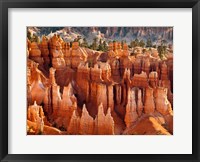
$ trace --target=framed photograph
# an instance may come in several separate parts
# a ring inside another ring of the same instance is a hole
[[[2,162],[15,161],[74,161],[78,160],[87,161],[153,161],[199,161],[199,98],[199,42],[199,13],[200,5],[198,0],[161,0],[123,1],[119,0],[97,1],[78,0],[74,1],[66,0],[44,0],[40,1],[26,0],[2,0],[0,4],[1,15],[0,72],[0,99],[1,107],[0,128],[1,132],[0,141],[0,158]]]

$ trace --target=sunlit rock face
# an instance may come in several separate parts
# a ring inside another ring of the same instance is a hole
[[[138,118],[137,109],[135,98],[135,94],[134,90],[130,90],[129,88],[127,98],[128,102],[126,106],[125,122],[127,127],[130,127],[133,123],[137,121]]]
[[[98,108],[98,112],[96,117],[95,120],[95,134],[102,135],[113,135],[114,133],[114,123],[113,118],[112,118],[110,109],[109,108],[106,115],[105,115],[103,106],[101,103]]]
[[[27,120],[28,120],[35,123],[35,127],[34,130],[37,135],[38,133],[43,132],[44,126],[44,117],[45,119],[44,113],[42,107],[43,106],[38,106],[35,100],[34,105],[29,106],[28,109],[27,116]]]
[[[48,70],[50,68],[50,64],[51,62],[50,61],[49,54],[48,41],[46,37],[44,36],[43,35],[42,40],[40,44],[40,48],[42,57],[43,57],[44,65],[45,70]]]
[[[149,87],[148,86],[145,90],[145,97],[144,106],[144,110],[145,114],[150,114],[154,113],[155,109],[155,105],[153,93],[153,89]]]
[[[86,107],[85,106],[84,104],[82,111],[82,114],[80,120],[80,126],[79,133],[83,135],[88,135],[86,134],[90,135],[94,134],[94,130],[95,126],[94,124],[95,124],[94,120],[89,114]]]
[[[75,41],[71,43],[65,41],[59,36],[55,34],[50,37],[43,36],[41,43],[27,41],[27,134],[43,134],[66,135],[126,135],[161,134],[168,135],[173,134],[173,55],[171,52],[163,61],[159,56],[158,52],[156,48],[150,50],[140,47],[130,48],[126,43],[116,42],[109,43],[106,52],[92,50],[86,47],[82,47]]]

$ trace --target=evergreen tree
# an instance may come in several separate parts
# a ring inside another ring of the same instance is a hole
[[[134,41],[131,41],[130,46],[132,48],[137,47],[135,46],[139,46],[139,41],[137,37]]]
[[[104,51],[102,40],[101,38],[99,41],[98,51],[99,50],[100,51]]]
[[[70,42],[70,47],[72,47],[72,42]]]
[[[146,47],[152,47],[152,42],[150,38],[149,37],[146,43]]]
[[[86,39],[87,38],[83,38],[83,43],[81,45],[82,47],[86,47],[87,48],[88,47],[88,43]]]
[[[38,36],[36,34],[32,34],[34,35],[32,36],[30,41],[33,42],[37,42],[38,40]]]
[[[32,38],[31,33],[28,29],[27,36],[30,41],[31,41]]]
[[[40,43],[40,37],[38,36],[36,36],[36,41],[39,45]]]
[[[108,49],[108,47],[105,40],[103,43],[103,47],[104,51],[107,51]]]
[[[157,51],[158,49],[159,56],[162,60],[165,55],[166,53],[167,46],[165,46],[162,42],[160,46],[158,46]]]
[[[161,42],[163,45],[164,46],[168,45],[167,44],[167,41],[163,39]]]
[[[155,44],[151,47],[156,48],[157,48],[157,46]]]
[[[91,46],[93,50],[97,50],[97,39],[96,36],[93,40],[92,46]]]
[[[121,42],[121,46],[123,50],[124,43],[123,39]]]
[[[144,48],[145,44],[145,43],[142,39],[139,43],[139,46],[143,48]]]
[[[139,46],[139,41],[137,37],[135,40],[135,47],[138,46]]]

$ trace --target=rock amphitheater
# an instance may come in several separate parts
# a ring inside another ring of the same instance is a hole
[[[69,42],[64,42],[61,37],[55,35],[49,39],[44,36],[40,43],[30,42],[27,38],[27,135],[37,135],[41,134],[46,135],[173,135],[173,54],[169,54],[167,58],[162,61],[159,57],[156,49],[142,53],[142,49],[139,48],[135,50],[135,54],[131,55],[128,47],[125,42],[122,48],[119,42],[110,43],[107,52],[96,51],[79,46],[78,42],[73,42],[71,48]]]

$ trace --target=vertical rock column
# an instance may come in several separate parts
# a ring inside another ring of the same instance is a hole
[[[71,43],[67,42],[65,48],[64,57],[66,65],[66,66],[71,68],[71,55],[70,44]]]
[[[77,71],[77,79],[76,79],[77,81],[76,82],[78,86],[79,95],[78,97],[79,101],[86,102],[90,101],[89,100],[89,90],[90,92],[89,86],[90,74],[90,70],[88,66],[88,64],[84,65],[83,64],[79,64]]]
[[[114,109],[114,98],[113,89],[113,85],[108,85],[107,88],[107,98],[108,102],[107,100],[108,106],[111,110],[112,112]]]
[[[145,114],[150,114],[154,112],[155,110],[155,106],[153,93],[153,89],[149,87],[148,86],[145,90],[145,97],[144,106],[144,110]]]
[[[80,118],[77,113],[76,110],[74,110],[71,118],[69,124],[67,131],[69,134],[75,135],[79,134],[80,126]]]
[[[137,108],[135,100],[135,94],[134,90],[129,88],[128,90],[127,101],[128,102],[126,106],[125,122],[127,127],[129,127],[138,119]]]
[[[41,53],[42,56],[44,61],[44,67],[46,71],[49,69],[50,63],[49,52],[47,39],[44,35],[42,38],[42,41],[40,45]]]
[[[98,113],[95,119],[95,131],[96,133],[94,134],[103,135],[113,135],[114,133],[114,121],[111,115],[110,109],[108,109],[106,116],[104,113],[104,109],[102,104],[100,104],[98,108]]]
[[[138,91],[137,107],[137,112],[140,118],[140,116],[141,116],[143,112],[143,108],[142,97],[142,93],[140,89]]]
[[[89,114],[86,107],[85,106],[84,104],[82,111],[82,115],[80,119],[80,128],[79,133],[85,135],[90,135],[94,134],[94,121],[93,119]]]

